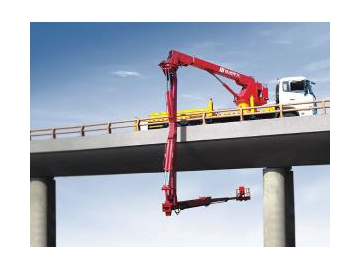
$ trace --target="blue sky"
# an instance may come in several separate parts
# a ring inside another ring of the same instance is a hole
[[[31,23],[30,43],[31,81],[30,103],[31,111],[31,127],[49,127],[148,116],[150,111],[165,110],[165,79],[157,63],[166,58],[169,50],[174,49],[217,63],[244,74],[251,75],[261,82],[268,84],[272,101],[273,100],[276,78],[303,75],[317,82],[315,89],[317,96],[323,98],[330,97],[330,25],[326,23]],[[253,200],[241,204],[229,203],[185,211],[178,216],[165,218],[161,212],[163,174],[122,175],[91,177],[69,177],[57,179],[57,227],[58,246],[162,246],[166,245],[183,246],[262,246],[262,169],[246,170],[237,170],[179,173],[179,199],[194,199],[200,195],[223,196],[232,195],[237,185],[244,183],[253,189]],[[295,177],[295,192],[297,244],[304,246],[328,246],[330,241],[329,203],[329,166],[294,167]],[[179,109],[206,106],[209,98],[213,98],[216,109],[233,107],[232,98],[210,74],[191,67],[179,69]]]

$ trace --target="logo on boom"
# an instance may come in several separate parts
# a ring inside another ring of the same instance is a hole
[[[233,76],[238,77],[240,77],[240,75],[236,72],[228,70],[222,67],[220,67],[219,70],[219,72]]]

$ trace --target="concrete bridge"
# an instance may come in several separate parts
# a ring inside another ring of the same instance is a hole
[[[330,118],[328,114],[303,117],[294,117],[202,125],[178,128],[178,171],[209,170],[251,168],[264,168],[264,246],[295,246],[295,228],[293,199],[293,178],[291,166],[330,164]],[[161,172],[163,163],[164,146],[168,130],[163,129],[144,131],[43,140],[33,140],[30,144],[31,210],[31,246],[50,246],[55,245],[54,233],[55,229],[55,203],[54,196],[55,192],[54,176],[70,176]]]

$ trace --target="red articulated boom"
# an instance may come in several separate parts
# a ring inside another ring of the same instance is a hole
[[[167,79],[167,89],[166,94],[168,118],[169,118],[169,130],[164,158],[164,169],[167,183],[162,188],[165,192],[165,201],[162,205],[162,209],[166,216],[170,216],[173,210],[177,213],[184,209],[202,206],[207,206],[214,203],[225,202],[232,200],[237,200],[241,201],[250,199],[250,190],[240,185],[235,197],[225,197],[221,198],[201,197],[197,199],[185,201],[177,201],[176,178],[176,164],[177,142],[177,67],[190,65],[208,72],[221,82],[224,87],[234,96],[234,102],[237,106],[242,107],[265,105],[268,98],[268,89],[260,83],[256,82],[253,78],[195,57],[191,56],[172,50],[170,52],[167,60],[160,63],[159,65],[162,69]],[[226,84],[219,79],[216,75],[220,75],[233,80],[243,88],[238,94],[234,91]]]
[[[232,94],[234,98],[234,102],[237,106],[246,107],[250,106],[251,100],[253,97],[254,101],[254,106],[260,106],[266,104],[268,99],[268,88],[255,80],[253,77],[242,74],[220,66],[200,59],[193,56],[190,56],[173,50],[169,52],[168,59],[160,63],[159,66],[165,71],[171,68],[175,74],[178,67],[183,66],[192,66],[206,71],[213,75],[216,79],[220,81],[223,86]],[[220,80],[216,75],[222,76],[232,80],[238,85],[242,87],[239,93],[237,93],[231,89],[228,85]]]

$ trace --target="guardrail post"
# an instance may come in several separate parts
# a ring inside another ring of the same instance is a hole
[[[323,114],[326,114],[326,107],[325,100],[323,100],[322,103]]]
[[[134,131],[140,131],[140,119],[138,118],[135,119],[134,127]]]
[[[107,130],[108,134],[111,134],[111,125],[110,121],[107,125]]]
[[[81,136],[85,136],[84,126],[81,126],[81,131],[80,129],[81,135]]]
[[[55,139],[56,139],[56,129],[54,129],[56,128],[52,129],[52,138]]]
[[[205,113],[204,111],[202,114],[202,123],[203,125],[206,124]]]
[[[283,104],[279,104],[280,112],[280,118],[284,117],[283,116]]]
[[[240,121],[243,121],[243,109],[241,106],[240,111]]]

